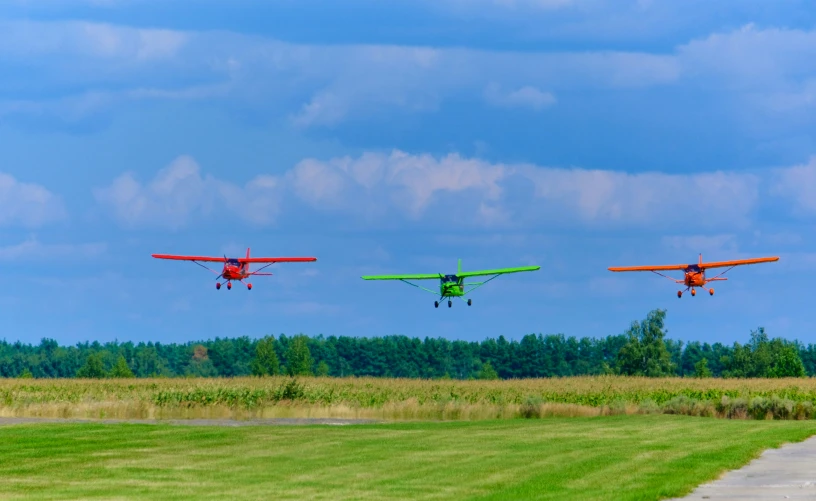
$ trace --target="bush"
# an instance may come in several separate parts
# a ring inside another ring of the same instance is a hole
[[[528,396],[523,403],[520,408],[519,413],[521,417],[529,419],[530,418],[541,418],[541,407],[544,401],[540,396]]]

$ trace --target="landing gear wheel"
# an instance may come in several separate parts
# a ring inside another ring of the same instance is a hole
[[[232,286],[232,284],[231,283],[227,283],[227,289],[230,290],[231,290]]]
[[[696,296],[696,291],[695,289],[691,289],[691,294],[693,297]]]
[[[470,306],[472,305],[472,299],[468,299],[467,301],[467,305]]]
[[[216,283],[216,289],[219,290],[220,290],[221,286],[221,283]]]
[[[709,290],[709,293],[712,297],[714,294],[714,290],[713,288]]]
[[[438,309],[439,303],[438,301],[434,301],[434,305],[436,309],[437,307]]]
[[[247,289],[250,290],[252,290],[252,284],[250,283],[247,284]]]
[[[450,299],[448,302],[448,306],[449,308],[452,307],[452,302]]]
[[[678,291],[677,293],[677,297],[680,298],[682,297],[682,291]]]

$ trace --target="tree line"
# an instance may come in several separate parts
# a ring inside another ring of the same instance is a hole
[[[643,321],[635,322],[623,333],[600,338],[581,338],[553,335],[529,334],[518,340],[509,340],[503,336],[476,342],[427,337],[422,339],[396,335],[372,338],[324,336],[270,336],[260,339],[241,337],[182,343],[85,342],[63,347],[52,339],[42,339],[38,345],[0,341],[0,376],[48,378],[157,377],[225,377],[280,374],[301,375],[479,379],[554,377],[609,374],[698,377],[802,377],[816,375],[816,345],[769,337],[762,327],[750,333],[748,343],[728,345],[720,343],[682,342],[665,338],[665,310],[653,310]]]

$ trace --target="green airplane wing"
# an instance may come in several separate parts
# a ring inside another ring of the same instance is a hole
[[[532,271],[539,270],[541,266],[528,266],[526,267],[521,267],[487,270],[483,270],[457,273],[457,276],[463,278],[479,276],[499,275],[513,273]]]
[[[438,273],[436,274],[417,274],[395,275],[362,276],[361,278],[365,280],[420,280],[439,279],[443,276]]]

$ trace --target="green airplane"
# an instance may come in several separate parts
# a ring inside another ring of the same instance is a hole
[[[366,276],[360,277],[365,280],[398,280],[441,297],[433,303],[437,309],[441,301],[448,297],[448,307],[452,306],[452,298],[458,297],[464,301],[463,296],[503,274],[540,270],[540,266],[534,266],[462,272],[461,265],[461,260],[459,258],[457,274],[444,275],[440,273],[432,274],[392,275]],[[430,280],[435,279],[440,280],[439,292],[410,282],[412,280]],[[490,276],[490,278],[482,282],[467,283],[463,282],[468,277]],[[472,301],[469,297],[466,302],[468,306],[472,305]]]

